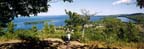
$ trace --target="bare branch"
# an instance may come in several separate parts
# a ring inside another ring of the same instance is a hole
[[[83,9],[81,11],[82,15],[89,16],[94,16],[98,13],[96,12],[92,13],[91,14],[89,10]]]

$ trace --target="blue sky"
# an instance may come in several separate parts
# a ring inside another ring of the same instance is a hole
[[[98,12],[97,13],[97,15],[106,15],[119,14],[123,14],[138,13],[144,13],[144,9],[140,9],[140,8],[136,6],[135,0],[74,0],[74,2],[72,3],[65,2],[67,3],[65,3],[61,1],[53,3],[50,3],[51,7],[49,7],[49,11],[48,12],[37,14],[40,15],[66,15],[64,10],[66,9],[74,12],[81,13],[81,10],[84,9],[89,10],[91,14],[92,13]]]

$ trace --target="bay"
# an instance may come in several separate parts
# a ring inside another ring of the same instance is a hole
[[[50,20],[52,21],[47,23],[50,24],[52,24],[56,26],[64,26],[65,24],[65,20],[70,18],[66,15],[60,15],[58,16],[37,16],[25,17],[21,17],[15,18],[13,21],[15,25],[16,23],[15,29],[30,29],[34,24],[29,24],[27,25],[23,23],[27,22],[31,22],[38,21]],[[90,16],[90,21],[97,21],[105,17],[101,16],[92,16],[91,18]],[[119,17],[117,18],[123,21],[123,22],[127,22],[131,21],[131,20],[125,17]],[[39,30],[43,28],[44,24],[42,23],[38,23],[40,24],[36,24],[35,25]]]

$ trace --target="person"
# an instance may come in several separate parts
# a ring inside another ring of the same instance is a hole
[[[67,34],[66,33],[67,42],[69,43],[71,39],[71,34],[69,29],[66,30]]]
[[[71,33],[69,29],[67,29],[66,31],[67,35],[66,33],[66,40],[67,38],[66,42],[67,46],[66,49],[69,49],[70,48],[69,44],[70,44],[71,37]]]
[[[67,38],[69,42],[71,39],[71,34],[69,33],[67,33]]]

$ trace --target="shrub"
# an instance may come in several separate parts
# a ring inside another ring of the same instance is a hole
[[[7,31],[10,33],[14,33],[14,26],[15,26],[13,22],[12,21],[8,23]]]
[[[31,29],[32,32],[37,32],[38,30],[36,26],[34,24]]]
[[[35,42],[39,41],[39,39],[36,35],[36,33],[32,33],[27,31],[28,32],[23,33],[19,33],[18,36],[19,39],[27,42]]]
[[[55,26],[52,24],[49,25],[50,28],[49,29],[50,33],[55,33],[56,29],[55,31]]]
[[[47,22],[45,22],[44,25],[42,32],[47,33],[49,33],[49,26]]]
[[[0,37],[1,42],[2,41],[6,41],[16,39],[17,37],[15,34],[6,32],[5,34]]]
[[[71,40],[76,40],[81,39],[81,32],[75,32],[75,33],[71,35]]]

